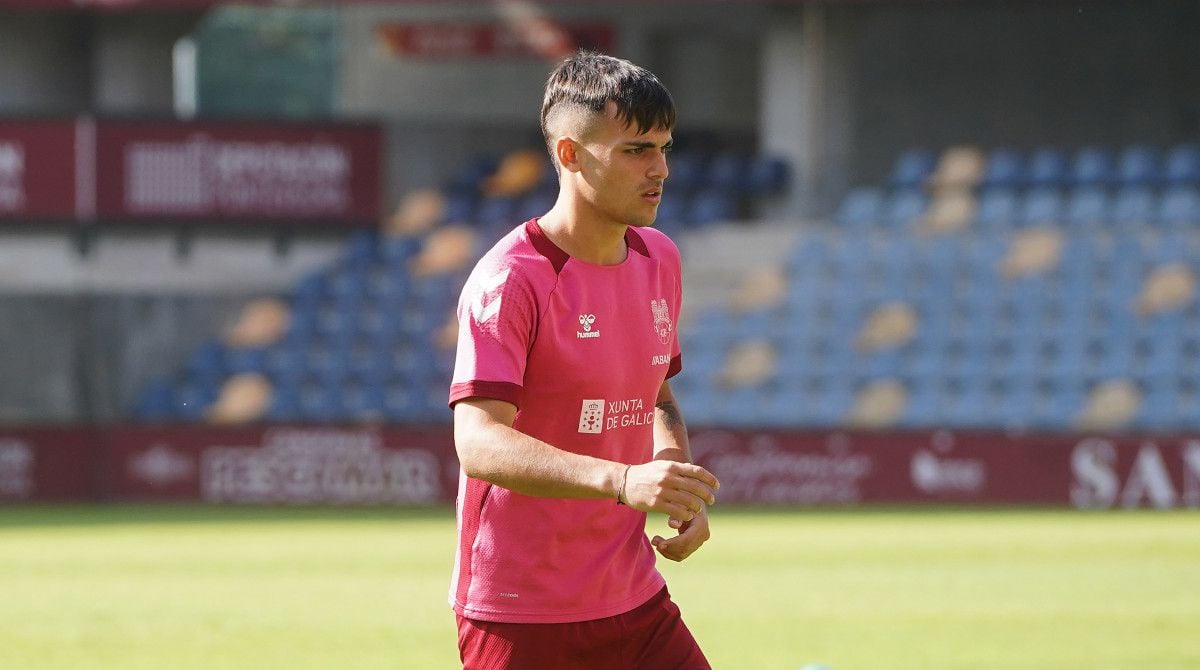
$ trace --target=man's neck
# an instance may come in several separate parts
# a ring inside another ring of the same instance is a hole
[[[601,220],[578,207],[571,207],[561,196],[553,208],[539,220],[539,226],[551,241],[570,256],[584,262],[599,265],[615,265],[624,261],[628,252],[624,237],[628,226]]]

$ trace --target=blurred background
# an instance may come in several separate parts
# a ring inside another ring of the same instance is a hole
[[[284,489],[254,492],[219,448],[233,429],[267,473],[341,452],[348,501],[449,500],[453,493],[446,398],[455,340],[453,306],[472,261],[514,225],[548,210],[557,190],[536,123],[545,76],[558,59],[580,47],[626,57],[656,72],[675,96],[681,119],[658,223],[684,250],[686,312],[679,323],[686,371],[673,382],[703,458],[759,453],[761,434],[786,466],[754,469],[750,456],[726,467],[744,473],[746,501],[838,502],[926,496],[1111,505],[1144,466],[1164,473],[1120,499],[1133,504],[1200,504],[1200,449],[1183,439],[1200,428],[1200,311],[1195,292],[1200,250],[1200,4],[1187,0],[1094,1],[526,2],[221,3],[201,0],[0,0],[0,421],[10,430],[0,445],[0,498],[174,498],[292,500]],[[836,470],[878,440],[911,444],[894,490],[861,473],[832,489],[793,458],[813,451]],[[1145,433],[1166,436],[1147,458],[1119,443]],[[984,471],[1028,451],[1036,463],[987,477]],[[389,492],[361,493],[360,464]],[[393,484],[389,460],[401,452],[408,485]],[[1044,489],[1029,484],[1029,470],[1054,472]],[[950,451],[965,441],[980,452],[955,462]],[[328,491],[308,491],[312,501],[343,500]],[[1060,441],[1039,451],[1028,440]]]

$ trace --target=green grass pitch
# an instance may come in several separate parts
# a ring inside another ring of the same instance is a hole
[[[756,511],[715,508],[712,513],[714,538],[683,565],[659,561],[688,622],[717,669],[797,669],[819,663],[835,670],[918,669],[1200,669],[1200,520],[1195,512],[1090,513],[1037,510],[936,510]],[[30,670],[273,668],[457,668],[453,618],[445,604],[455,529],[450,509],[295,509],[179,506],[41,507],[0,507],[0,667]]]

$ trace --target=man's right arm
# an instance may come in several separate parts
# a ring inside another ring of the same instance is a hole
[[[617,499],[628,474],[641,482],[652,480],[656,485],[639,487],[633,498],[625,497],[621,500],[638,511],[663,513],[680,522],[690,521],[705,505],[715,503],[716,478],[705,469],[695,465],[670,461],[655,461],[633,466],[566,451],[524,434],[512,428],[517,408],[509,402],[472,396],[454,404],[454,437],[457,454],[466,475],[528,496],[585,499]]]

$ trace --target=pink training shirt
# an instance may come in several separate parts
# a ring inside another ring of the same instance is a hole
[[[514,428],[560,449],[633,465],[653,459],[653,408],[662,382],[682,369],[675,324],[681,304],[680,257],[676,246],[659,230],[630,227],[626,234],[628,257],[619,265],[599,266],[574,259],[552,243],[534,218],[506,235],[476,265],[463,290],[458,307],[460,330],[450,404],[469,397],[500,399],[518,406]],[[588,500],[529,497],[461,474],[457,504],[459,538],[449,600],[455,611],[467,618],[514,623],[556,623],[592,620],[624,613],[644,603],[665,585],[645,531],[647,515],[608,499]]]

